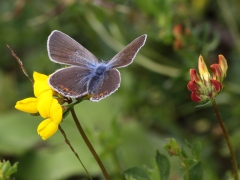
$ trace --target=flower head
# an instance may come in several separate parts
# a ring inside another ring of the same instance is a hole
[[[167,150],[170,156],[179,156],[181,154],[181,150],[176,140],[172,138],[167,139],[170,141],[168,142],[164,145],[164,149]]]
[[[40,99],[40,100],[38,104],[40,105],[38,106],[40,110],[39,112],[42,117],[46,119],[40,123],[37,129],[38,134],[42,137],[43,140],[45,140],[54,134],[57,130],[60,123],[62,119],[62,108],[59,104],[57,100],[53,98],[48,98],[47,96],[43,98],[45,99]]]
[[[197,73],[195,69],[190,69],[190,75],[191,79],[188,84],[187,86],[190,91],[192,91],[191,95],[191,99],[196,102],[207,101],[208,101],[214,98],[220,93],[223,88],[222,82],[225,77],[226,77],[226,73],[228,66],[227,67],[227,62],[223,55],[219,55],[218,58],[218,64],[212,64],[210,67],[212,71],[211,75],[209,72],[202,56],[199,57],[198,66],[200,77]]]
[[[45,120],[40,123],[37,129],[38,134],[42,137],[43,140],[45,140],[51,136],[56,132],[61,121],[63,112],[61,106],[55,98],[53,98],[53,94],[54,92],[48,84],[48,76],[36,72],[35,71],[33,75],[34,81],[34,93],[35,97],[33,97],[27,98],[17,102],[15,106],[15,108],[21,111],[26,112],[31,114],[35,114],[39,113]]]

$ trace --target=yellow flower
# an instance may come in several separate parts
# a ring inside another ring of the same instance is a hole
[[[60,123],[62,119],[62,108],[59,104],[57,100],[53,98],[49,98],[48,96],[44,96],[43,99],[40,100],[38,104],[39,110],[40,115],[44,118],[48,118],[46,119],[40,123],[37,129],[38,134],[42,137],[43,140],[45,140],[54,134],[57,130]]]
[[[43,140],[45,140],[53,135],[57,130],[60,123],[62,119],[62,108],[61,106],[55,98],[53,98],[53,94],[54,92],[48,84],[48,76],[36,72],[35,71],[33,75],[34,81],[34,94],[37,98],[30,97],[32,98],[27,98],[17,102],[15,106],[15,108],[21,111],[33,114],[40,113],[41,117],[46,118],[45,120],[40,123],[37,130],[38,134],[42,137]]]

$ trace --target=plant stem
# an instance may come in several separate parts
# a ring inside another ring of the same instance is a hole
[[[19,64],[22,70],[22,71],[32,83],[33,84],[34,84],[34,80],[32,80],[25,69],[21,60],[20,59],[11,48],[7,43],[6,45],[10,50],[12,54]]]
[[[187,180],[189,180],[189,172],[188,167],[185,167],[186,179]]]
[[[78,155],[72,146],[65,133],[61,126],[59,124],[59,129],[63,136],[67,145],[68,145],[79,161],[83,167],[85,171],[90,179],[91,180],[92,180],[92,178],[89,173],[87,169],[86,168]]]
[[[110,180],[110,178],[105,168],[96,152],[88,139],[80,123],[81,122],[79,122],[73,107],[71,107],[71,113],[75,123],[79,131],[79,132],[84,140],[89,149],[97,162],[106,180]]]
[[[185,178],[186,176],[185,180],[189,180],[189,171],[188,166],[184,163],[184,159],[184,158],[180,153],[179,157],[182,162],[183,163],[186,165],[184,166],[185,172]]]
[[[218,108],[214,99],[212,99],[212,102],[215,113],[219,123],[222,129],[223,133],[224,136],[231,156],[233,169],[234,173],[234,179],[237,180],[238,180],[238,170],[236,158],[231,144],[227,130],[223,122],[219,113],[219,112]]]

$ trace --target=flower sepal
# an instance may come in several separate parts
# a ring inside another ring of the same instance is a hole
[[[40,116],[39,112],[37,113],[30,113],[30,115],[35,116]]]
[[[207,105],[212,101],[210,100],[206,100],[208,101],[204,101],[199,105],[198,105],[193,108],[197,108],[202,107]]]

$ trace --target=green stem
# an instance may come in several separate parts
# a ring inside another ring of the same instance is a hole
[[[188,167],[185,168],[186,174],[186,180],[189,180],[189,172]]]
[[[122,169],[120,165],[119,160],[117,156],[115,149],[112,153],[113,155],[113,159],[114,163],[116,166],[116,168],[117,172],[122,172]],[[123,180],[123,178],[121,174],[119,173],[117,173],[118,178],[118,179]]]
[[[80,123],[79,122],[73,107],[71,109],[71,113],[75,123],[77,127],[79,132],[84,140],[89,149],[97,162],[102,171],[103,174],[106,180],[110,180],[110,178],[105,168],[96,152],[88,139]]]
[[[223,133],[224,136],[231,156],[233,169],[234,173],[234,180],[238,180],[238,170],[236,158],[231,144],[227,130],[223,122],[219,113],[219,112],[218,108],[214,99],[212,99],[212,102],[215,113],[219,123],[222,129]]]
[[[184,157],[180,154],[179,157],[182,162],[183,163],[185,164],[185,168],[184,166],[186,176],[185,180],[189,180],[189,172],[188,167],[184,162]]]
[[[67,145],[68,145],[79,161],[83,167],[85,171],[90,179],[91,180],[92,180],[92,179],[88,171],[84,165],[80,158],[72,146],[65,133],[61,126],[59,124],[59,129],[63,136]]]

